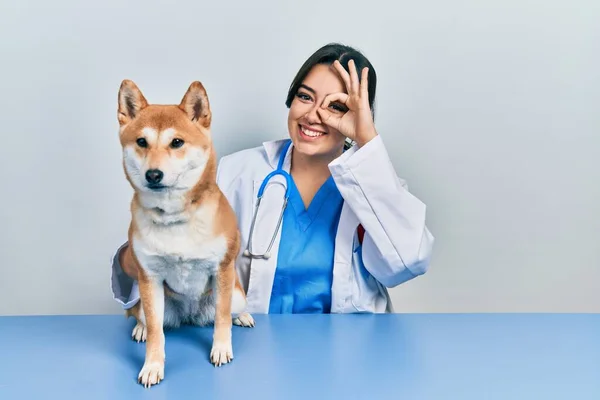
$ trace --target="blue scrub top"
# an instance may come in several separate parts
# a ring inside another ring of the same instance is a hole
[[[270,302],[269,313],[330,313],[335,240],[343,199],[331,175],[320,188],[306,209],[296,186],[292,178],[288,204],[284,212],[277,264]]]

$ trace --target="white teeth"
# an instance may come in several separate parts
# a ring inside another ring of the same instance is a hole
[[[300,128],[305,135],[312,137],[318,137],[324,135],[324,133],[310,130],[302,126]]]

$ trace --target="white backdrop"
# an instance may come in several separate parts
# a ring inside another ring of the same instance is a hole
[[[303,2],[260,1],[198,2],[117,1],[85,2],[66,0],[3,1],[0,5],[0,47],[2,58],[0,81],[1,155],[0,314],[121,313],[109,290],[110,256],[126,238],[131,191],[123,176],[117,132],[116,106],[118,86],[123,78],[133,79],[151,102],[178,103],[191,81],[200,79],[207,87],[214,115],[213,133],[219,156],[287,134],[285,96],[291,80],[305,58],[326,42],[341,41],[364,50],[378,71],[377,127],[387,145],[397,171],[428,206],[428,225],[437,239],[432,267],[426,275],[390,291],[399,312],[600,312],[600,176],[600,142],[600,10],[598,1],[385,1]]]

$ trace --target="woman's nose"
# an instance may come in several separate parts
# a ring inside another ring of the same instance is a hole
[[[313,106],[308,112],[305,117],[308,123],[313,124],[317,124],[321,123],[321,119],[317,111],[317,105]]]

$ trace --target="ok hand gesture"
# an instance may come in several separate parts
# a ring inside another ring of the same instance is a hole
[[[340,62],[336,60],[333,64],[334,69],[338,72],[345,84],[347,93],[334,93],[329,95],[325,98],[321,107],[317,110],[323,123],[337,130],[345,136],[354,141],[361,147],[377,135],[369,103],[368,86],[368,67],[363,68],[360,83],[354,60],[350,60],[348,64],[350,74],[343,68]],[[331,102],[336,102],[344,104],[349,110],[341,115],[337,115],[328,109]]]

